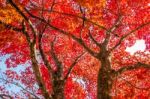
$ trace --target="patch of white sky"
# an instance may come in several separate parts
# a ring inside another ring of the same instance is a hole
[[[150,3],[148,3],[148,7],[150,7]]]
[[[139,51],[144,52],[146,48],[145,41],[146,40],[140,39],[138,40],[136,40],[135,44],[133,46],[129,47],[126,48],[126,52],[128,52],[132,55],[134,55],[135,52]]]

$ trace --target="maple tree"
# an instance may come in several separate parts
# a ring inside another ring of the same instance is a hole
[[[6,60],[7,68],[14,68],[18,66],[18,64],[23,64],[30,65],[19,75],[15,71],[7,70],[5,73],[9,79],[14,79],[9,82],[16,85],[20,85],[13,82],[13,80],[18,80],[27,87],[25,90],[28,97],[51,99],[61,99],[65,98],[69,99],[73,98],[78,99],[88,98],[107,99],[115,98],[113,99],[140,98],[145,99],[149,98],[150,83],[149,68],[150,70],[149,33],[150,18],[149,15],[149,0],[112,0],[108,1],[104,0],[19,0],[6,0],[1,0],[1,6],[0,11],[2,14],[0,17],[0,25],[1,29],[0,34],[0,41],[1,54],[4,55],[11,54],[11,56]],[[145,39],[146,48],[144,52],[137,52],[133,55],[125,51],[127,46],[131,46],[139,39]],[[5,94],[0,94],[1,97],[11,97],[4,89]],[[39,89],[34,87],[37,83]],[[32,93],[27,89],[36,91]],[[74,81],[74,79],[78,79],[80,82]],[[81,86],[81,81],[85,83]],[[6,81],[8,80],[2,78],[2,80]],[[22,97],[17,95],[16,98]]]

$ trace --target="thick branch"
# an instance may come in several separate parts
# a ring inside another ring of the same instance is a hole
[[[40,69],[38,65],[38,63],[36,57],[36,51],[34,43],[31,43],[30,46],[30,55],[32,63],[32,67],[37,81],[39,87],[42,91],[43,96],[47,99],[51,99],[51,97],[48,92],[45,85],[44,81],[41,74]]]
[[[51,44],[51,51],[50,52],[55,62],[58,67],[62,64],[61,63],[58,58],[54,50],[54,43],[56,39],[56,37],[53,42]]]
[[[121,37],[119,41],[110,51],[110,52],[114,50],[120,45],[122,41],[133,33],[142,28],[150,24],[150,22],[146,22],[148,23],[145,23],[136,28],[125,35]]]
[[[82,39],[83,38],[80,39],[76,38],[72,38],[75,40],[81,45],[82,45],[85,50],[94,57],[97,58],[98,54],[96,53],[88,47]],[[72,37],[73,37],[73,36],[72,35]]]
[[[150,69],[150,65],[148,64],[146,64],[138,62],[139,63],[129,66],[127,66],[123,67],[116,71],[117,76],[118,75],[124,72],[129,70],[133,70],[137,69],[142,68]]]

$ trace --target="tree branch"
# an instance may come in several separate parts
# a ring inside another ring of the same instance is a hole
[[[82,38],[82,32],[84,28],[85,24],[85,20],[86,16],[85,18],[85,12],[80,5],[80,11],[82,15],[83,18],[81,19],[83,20],[81,29],[80,30],[80,36],[79,40],[81,41],[83,45],[82,45],[91,55],[95,57],[94,54],[94,52],[96,56],[97,56],[95,52],[90,49],[86,44]],[[93,37],[93,39],[94,39],[94,38]],[[80,44],[80,43],[79,42],[79,44]]]
[[[4,94],[0,94],[0,96],[2,99],[6,99],[9,98],[7,99],[12,99],[14,98],[9,95]],[[7,97],[8,98],[6,98],[6,97]]]
[[[115,31],[118,26],[121,22],[122,18],[123,17],[119,14],[117,19],[113,26],[111,27],[109,31],[110,31],[110,33]]]
[[[56,37],[55,37],[51,44],[51,50],[50,51],[51,55],[55,62],[58,68],[59,67],[61,66],[61,63],[58,58],[54,50],[54,43],[56,39]]]
[[[81,45],[82,45],[85,50],[94,57],[97,58],[98,54],[98,53],[95,52],[88,47],[82,39],[82,38],[79,39],[75,37],[76,38],[72,38],[75,40]],[[73,37],[73,36],[72,35],[72,37]]]
[[[103,43],[102,42],[102,47],[106,47],[104,48],[107,49],[107,46],[109,42],[111,37],[111,33],[115,31],[117,27],[120,23],[122,18],[120,14],[119,14],[117,19],[113,26],[107,31],[106,32],[106,37]]]
[[[25,19],[25,22],[26,20],[29,25],[31,29],[34,36],[33,43],[36,43],[36,36],[37,32],[32,23],[28,18],[21,10],[12,0],[8,0],[8,1],[12,7],[14,7],[17,12]]]
[[[38,44],[39,48],[40,54],[44,63],[44,64],[47,68],[49,72],[49,75],[51,79],[51,82],[54,82],[53,81],[53,77],[52,76],[54,75],[54,71],[52,70],[51,65],[48,60],[43,50],[42,45],[42,38],[45,30],[47,26],[47,24],[46,24],[42,32],[41,30],[41,33],[39,33],[38,43],[39,45]],[[52,84],[53,87],[53,83]]]
[[[139,26],[125,35],[121,37],[118,43],[111,49],[110,48],[110,52],[111,52],[117,48],[125,38],[126,38],[133,33],[142,28],[150,24],[150,22],[146,22],[148,23],[145,23]]]
[[[50,10],[50,12],[53,11],[54,6],[55,4],[55,0],[53,0]],[[44,9],[43,10],[44,12]]]
[[[102,45],[96,41],[94,37],[92,35],[89,29],[89,36],[95,44],[99,47],[103,46]]]
[[[39,50],[42,58],[45,65],[45,67],[46,65],[49,70],[49,72],[53,72],[48,60],[47,61],[46,55],[45,55],[43,50],[42,47],[42,38],[45,30],[47,26],[46,24],[42,32],[40,33],[39,34],[38,43],[39,41],[38,45],[39,43]]]
[[[123,78],[120,78],[123,80],[132,87],[133,87],[140,90],[149,90],[150,88],[144,88],[138,87],[134,85],[130,82]]]
[[[121,68],[115,72],[117,75],[118,75],[124,72],[129,70],[133,70],[137,69],[142,68],[150,69],[150,65],[148,64],[146,64],[138,62],[138,63],[130,66],[126,66]]]
[[[63,69],[62,64],[59,60],[54,50],[54,43],[56,39],[56,36],[50,45],[51,45],[51,48],[50,53],[57,67],[57,70],[55,74],[59,77],[61,77],[59,78],[63,77],[62,73],[63,75]]]
[[[26,26],[25,21],[22,21],[22,28],[23,26],[22,31],[24,35],[25,35],[26,39],[27,40],[29,45],[30,45],[31,41],[30,37],[27,31],[27,27]]]
[[[81,45],[85,48],[83,49],[86,49],[92,56],[97,58],[97,53],[93,52],[90,48],[88,48],[84,42],[83,41],[83,40],[78,38],[72,34],[68,32],[58,28],[52,25],[45,20],[40,18],[40,17],[35,16],[28,11],[26,10],[28,14],[32,17],[37,19],[47,24],[48,24],[48,26],[57,31],[61,33],[70,37],[76,41]]]
[[[38,99],[41,99],[33,93],[29,91],[19,84],[15,82],[10,82],[8,80],[4,79],[5,78],[0,78],[2,80],[6,82],[8,82],[11,84],[12,84],[20,88],[28,93]]]
[[[0,20],[0,24],[2,24],[6,29],[13,30],[18,32],[22,32],[22,28],[19,28],[11,25],[3,22]]]
[[[77,57],[74,61],[70,66],[70,68],[69,68],[67,73],[64,78],[64,81],[66,81],[70,74],[72,70],[77,63],[80,58],[85,54],[85,52],[83,53]]]

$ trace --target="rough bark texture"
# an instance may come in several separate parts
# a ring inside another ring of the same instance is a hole
[[[64,81],[59,79],[60,80],[54,80],[53,85],[53,93],[55,94],[52,95],[53,99],[64,99]]]
[[[106,48],[107,47],[103,47],[102,46],[101,51],[99,55],[99,59],[101,62],[101,66],[98,73],[97,89],[97,99],[111,99],[110,93],[112,86],[112,78],[113,72],[112,74],[111,64],[109,58],[109,54]]]
[[[112,85],[112,80],[111,82],[110,75],[109,76],[108,72],[101,68],[99,71],[98,76],[98,81],[97,94],[97,99],[111,99],[111,97],[109,93],[110,93]]]

